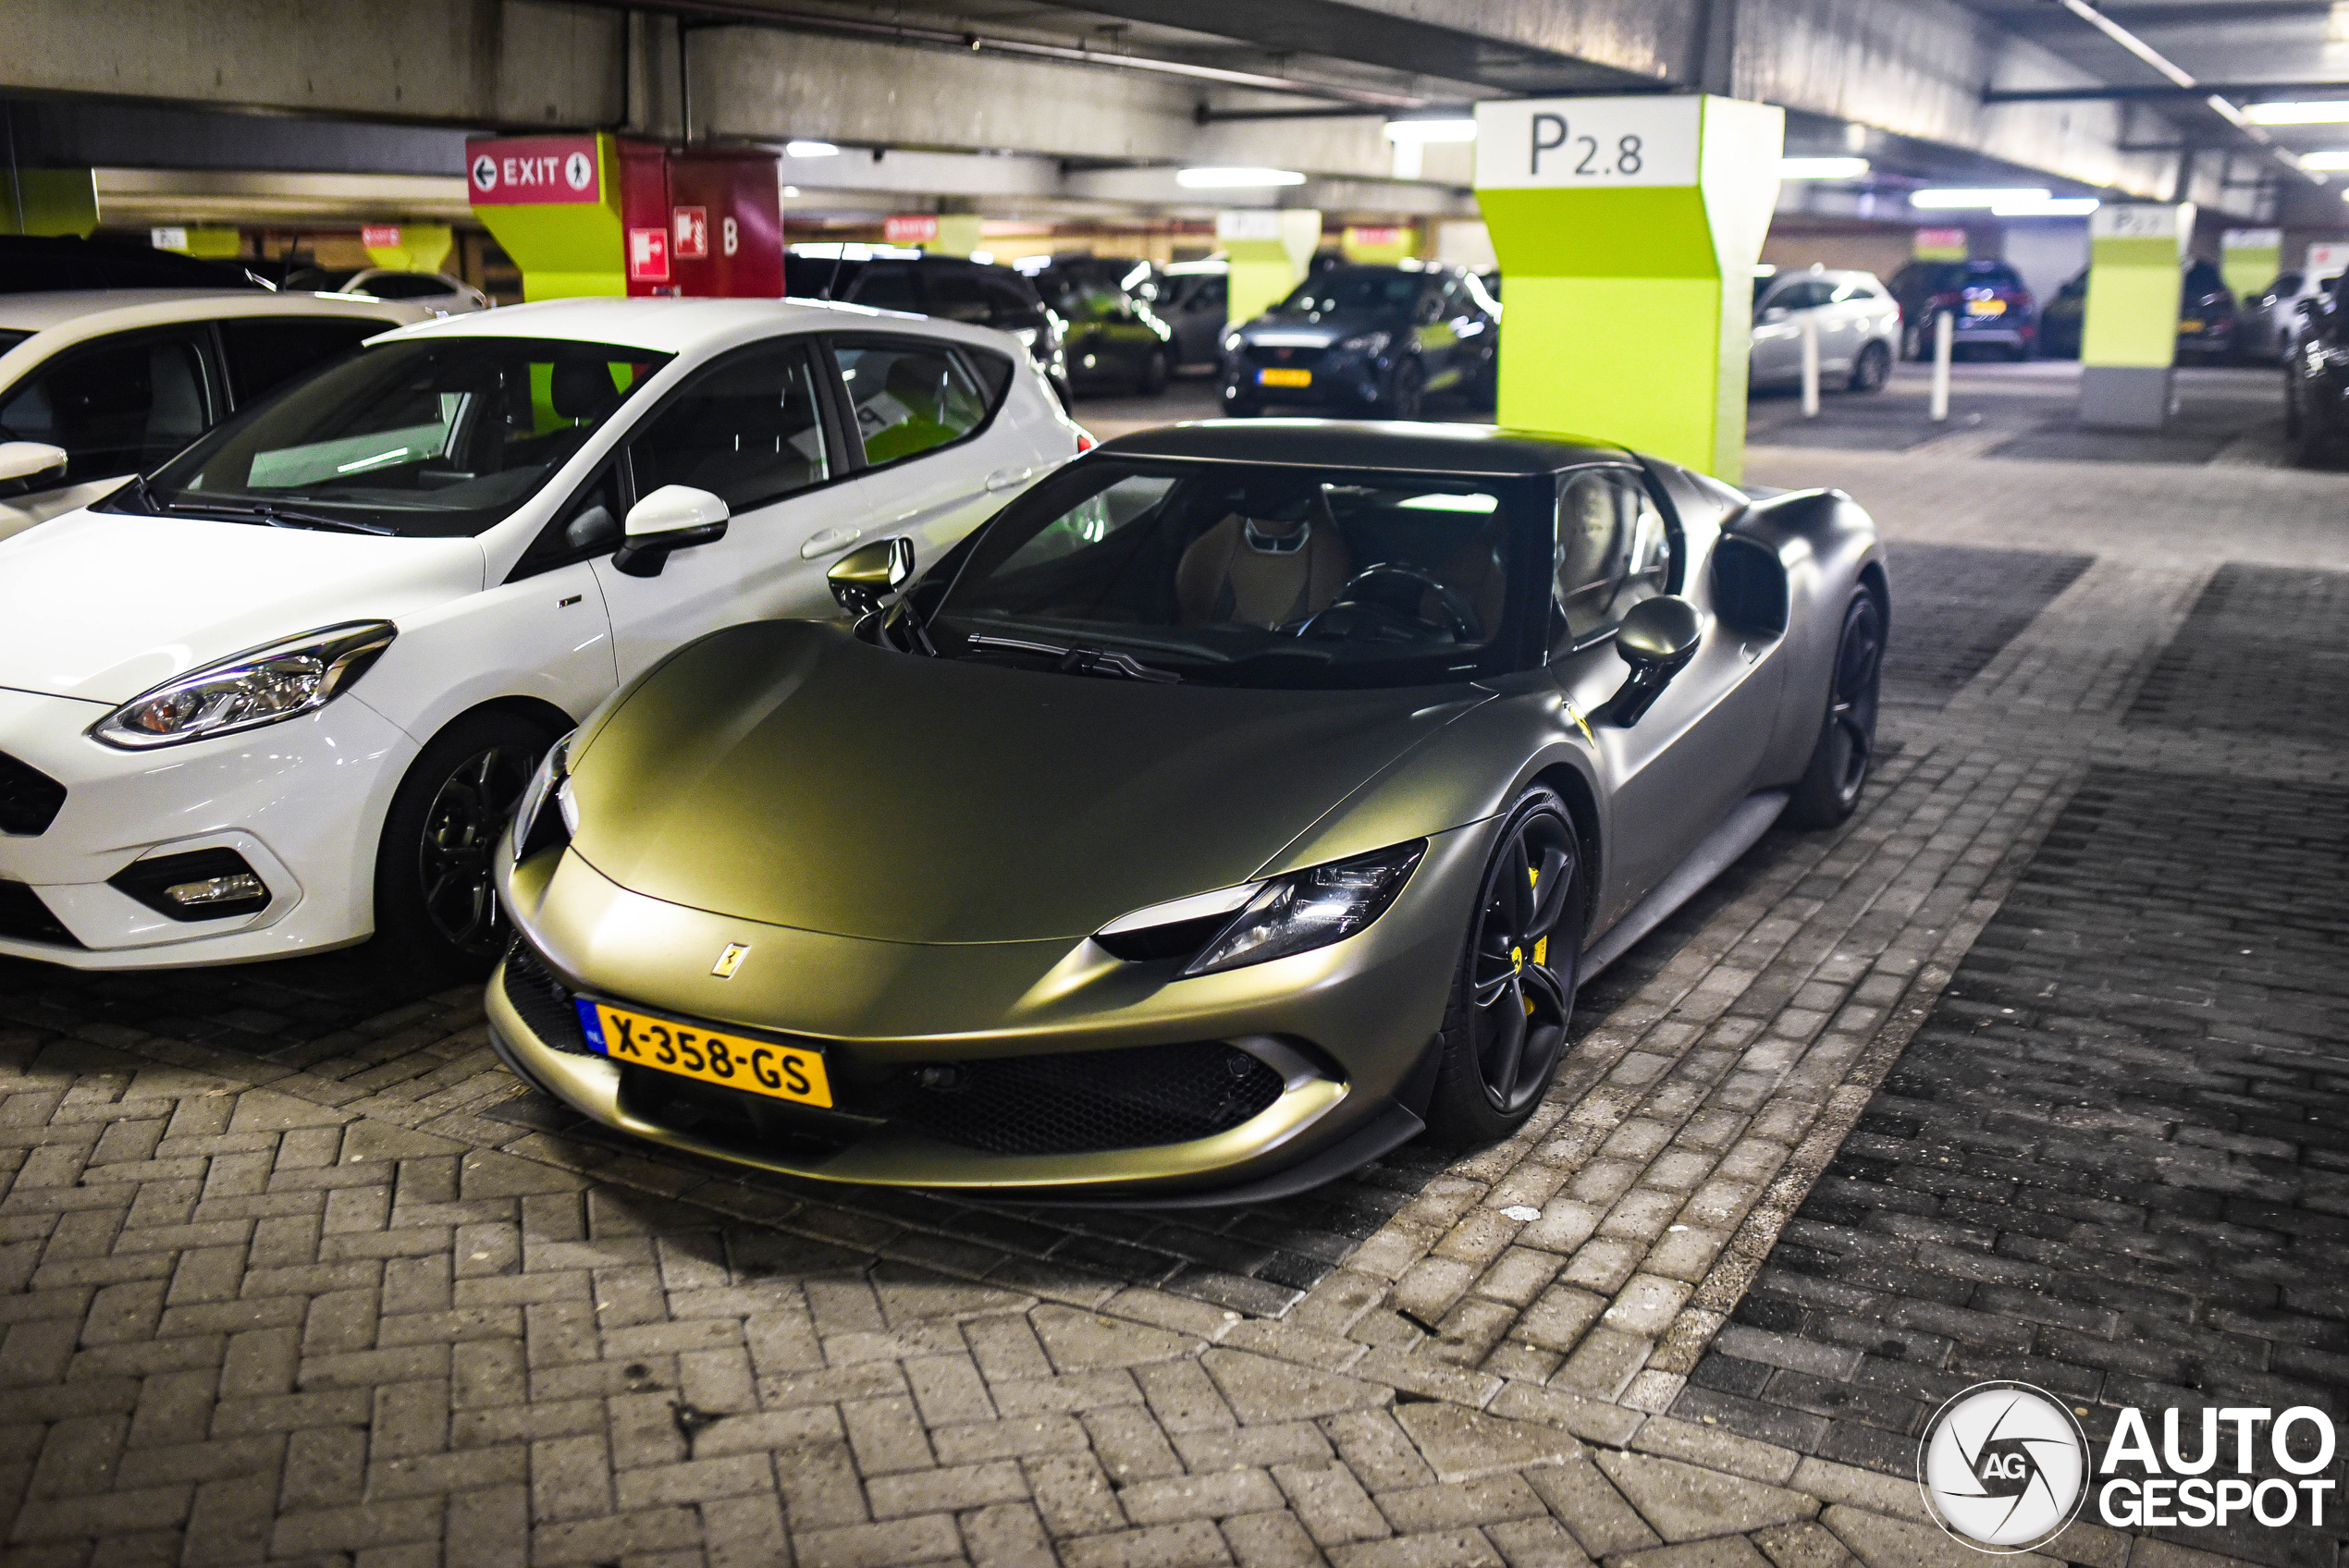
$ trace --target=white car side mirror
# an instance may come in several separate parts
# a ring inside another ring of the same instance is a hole
[[[27,441],[0,441],[0,496],[19,495],[49,487],[62,480],[70,457],[64,448],[46,443]]]
[[[615,569],[628,575],[646,577],[659,575],[670,551],[717,541],[726,533],[731,514],[724,500],[712,493],[689,486],[666,484],[640,499],[627,513],[623,524],[624,542],[611,558]]]

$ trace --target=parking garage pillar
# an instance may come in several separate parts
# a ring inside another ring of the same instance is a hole
[[[2159,429],[2170,413],[2181,290],[2181,265],[2194,222],[2194,204],[2104,204],[2090,217],[2090,269],[2083,330],[2080,419],[2083,424],[2110,428]]]
[[[93,171],[87,168],[16,168],[0,178],[0,233],[27,236],[88,236],[97,226],[99,218]]]
[[[363,225],[362,232],[363,245],[373,265],[390,269],[430,273],[442,271],[454,246],[454,230],[448,224]]]
[[[2226,287],[2242,302],[2261,292],[2273,282],[2281,269],[2281,230],[2276,228],[2241,228],[2225,230],[2221,238],[2221,275]]]
[[[1251,319],[1288,294],[1304,277],[1321,237],[1322,214],[1315,210],[1252,209],[1219,213],[1215,235],[1228,260],[1227,319],[1236,325]]]
[[[1606,96],[1478,104],[1476,189],[1507,287],[1499,386],[1499,421],[1513,427],[1603,435],[1733,481],[1741,475],[1753,273],[1777,196],[1784,114],[1776,107],[1714,96]]]

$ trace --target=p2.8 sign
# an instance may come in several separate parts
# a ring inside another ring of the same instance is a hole
[[[1475,185],[1481,189],[1564,188],[1600,189],[1639,186],[1694,186],[1697,182],[1702,100],[1693,96],[1666,97],[1643,95],[1489,102],[1478,104]]]

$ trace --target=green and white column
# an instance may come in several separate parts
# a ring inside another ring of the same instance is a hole
[[[2279,228],[2241,228],[2225,230],[2221,238],[2221,273],[2224,283],[2239,302],[2260,293],[2276,278],[2281,269],[2281,234]]]
[[[1742,472],[1753,271],[1777,199],[1784,114],[1777,107],[1714,96],[1642,96],[1492,102],[1477,105],[1476,190],[1506,283],[1498,414],[1506,426],[1610,439],[1735,482]]]
[[[1322,234],[1322,213],[1306,209],[1238,209],[1218,214],[1215,237],[1228,260],[1227,318],[1235,325],[1255,318],[1288,294],[1305,277]]]
[[[2079,415],[2082,424],[2109,428],[2160,429],[2169,418],[2182,287],[2182,263],[2194,224],[2194,204],[2109,203],[2098,208],[2090,219],[2090,267],[2083,334]]]

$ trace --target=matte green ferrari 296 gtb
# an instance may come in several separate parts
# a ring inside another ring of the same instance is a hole
[[[1825,828],[1851,815],[1868,777],[1890,598],[1874,522],[1839,491],[1747,492],[1606,444],[1462,426],[1297,421],[1167,427],[1113,441],[1050,475],[917,577],[905,542],[883,539],[842,558],[830,576],[855,624],[767,620],[694,641],[616,695],[551,753],[497,859],[517,941],[488,988],[493,1038],[515,1072],[596,1121],[677,1148],[799,1176],[1088,1202],[1227,1202],[1306,1189],[1425,1133],[1457,1145],[1506,1137],[1539,1103],[1566,1050],[1575,988],[1781,820]]]

